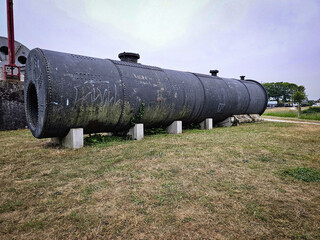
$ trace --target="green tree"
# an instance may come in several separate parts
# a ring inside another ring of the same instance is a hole
[[[270,100],[276,100],[278,104],[281,102],[285,103],[286,102],[291,101],[294,99],[292,98],[294,93],[299,90],[299,91],[304,92],[304,90],[305,90],[303,86],[299,86],[293,83],[285,82],[274,82],[272,83],[264,83],[263,85],[265,88],[268,94]]]
[[[263,85],[265,88],[267,92],[268,96],[270,100],[276,100],[279,104],[279,102],[281,95],[280,91],[279,90],[279,84],[273,83],[264,83]]]
[[[275,83],[274,84],[274,91],[275,89],[274,97],[275,99],[278,103],[279,105],[280,99],[283,99],[283,96],[285,92],[285,87],[283,82],[277,82]]]
[[[293,97],[293,101],[297,103],[298,103],[298,118],[300,118],[301,114],[301,104],[303,100],[307,99],[307,97],[304,91],[305,91],[305,90],[304,86],[299,86],[295,92],[294,91]]]
[[[284,82],[283,85],[283,89],[284,87],[283,92],[282,100],[283,102],[287,102],[291,100],[292,100],[292,95],[293,97],[294,91],[299,87],[296,84],[292,83]]]

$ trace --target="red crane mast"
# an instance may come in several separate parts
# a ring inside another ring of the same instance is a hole
[[[9,64],[4,66],[5,79],[8,80],[16,80],[20,81],[20,67],[15,64],[15,48],[14,29],[13,8],[13,0],[7,0],[7,20],[8,40],[8,46],[9,52],[8,50],[9,56]]]

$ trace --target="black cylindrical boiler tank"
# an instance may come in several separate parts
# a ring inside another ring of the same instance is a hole
[[[146,127],[170,125],[173,121],[180,120],[184,123],[198,123],[207,118],[213,118],[213,122],[220,122],[230,116],[238,114],[262,114],[266,108],[267,96],[265,89],[260,83],[252,80],[242,80],[223,78],[215,76],[170,70],[140,64],[136,62],[138,57],[132,61],[119,61],[95,58],[40,49],[32,49],[27,59],[25,81],[25,106],[28,125],[33,135],[38,138],[57,137],[64,137],[71,128],[83,128],[85,133],[104,132],[116,132],[130,128],[131,120],[144,105],[144,113],[141,121]]]

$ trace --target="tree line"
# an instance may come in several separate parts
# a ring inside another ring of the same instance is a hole
[[[307,100],[307,96],[305,92],[305,87],[302,85],[299,86],[293,83],[283,82],[274,82],[270,83],[263,83],[263,85],[267,92],[269,99],[270,100],[274,100],[278,102],[278,106],[280,102],[285,103],[290,102],[294,103],[298,103],[298,117],[300,116],[301,112],[301,104],[303,100]]]
[[[278,102],[276,103],[296,102],[297,104],[301,98],[301,101],[308,99],[305,93],[305,87],[302,85],[297,85],[293,83],[285,82],[273,82],[271,83],[263,83],[263,85],[266,90],[268,94],[269,100],[273,100]]]

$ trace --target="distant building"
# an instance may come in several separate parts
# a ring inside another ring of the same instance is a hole
[[[267,106],[267,108],[272,108],[276,107],[278,103],[276,102],[278,101],[268,101]]]

